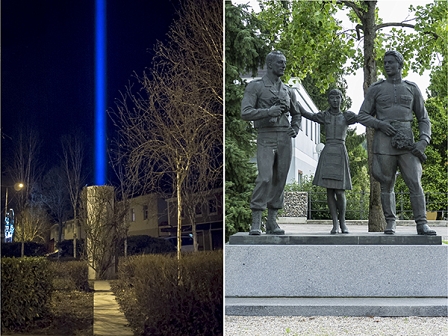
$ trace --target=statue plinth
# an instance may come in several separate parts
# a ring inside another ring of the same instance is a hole
[[[306,315],[308,311],[314,315],[358,316],[448,316],[448,245],[441,245],[441,236],[422,236],[406,234],[385,235],[384,233],[360,233],[344,235],[316,234],[271,235],[249,236],[246,232],[231,236],[225,250],[226,288],[226,315]]]

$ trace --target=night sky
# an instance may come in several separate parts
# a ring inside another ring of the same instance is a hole
[[[90,146],[88,150],[88,161],[93,163],[93,129],[95,102],[94,74],[95,70],[95,0],[1,0],[1,78],[2,148],[2,160],[14,140],[15,127],[27,123],[38,130],[43,141],[41,161],[48,168],[57,161],[57,156],[60,152],[60,136],[80,127],[85,133]],[[141,75],[146,67],[150,66],[156,41],[165,39],[170,25],[175,18],[175,11],[179,6],[179,0],[152,1],[148,0],[107,0],[107,108],[115,108],[114,100],[120,97],[119,91],[124,91],[134,72]]]

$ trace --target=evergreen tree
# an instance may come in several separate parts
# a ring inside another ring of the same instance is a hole
[[[225,3],[225,56],[225,173],[225,184],[226,212],[225,216],[226,228],[226,241],[230,235],[240,231],[248,231],[251,220],[251,213],[249,205],[256,175],[255,165],[249,161],[255,156],[255,132],[251,123],[242,120],[240,115],[242,98],[244,93],[245,84],[241,77],[245,73],[251,73],[255,75],[259,66],[263,65],[265,56],[269,51],[268,44],[261,33],[261,25],[245,5],[234,6],[229,2]]]

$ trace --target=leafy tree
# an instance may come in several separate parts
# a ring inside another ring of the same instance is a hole
[[[261,5],[262,10],[258,17],[266,23],[266,28],[269,32],[270,40],[276,47],[284,51],[288,59],[287,75],[302,79],[309,75],[316,78],[316,86],[324,92],[330,84],[334,82],[342,67],[345,74],[362,67],[364,71],[364,79],[363,88],[365,93],[371,84],[375,82],[379,73],[376,63],[381,62],[385,50],[392,48],[400,51],[407,60],[403,72],[404,77],[410,69],[421,71],[433,68],[438,55],[446,53],[446,38],[444,33],[447,17],[447,2],[441,1],[411,9],[416,11],[416,23],[400,22],[383,23],[378,16],[377,1],[299,1],[289,2],[265,1]],[[383,231],[385,222],[381,206],[379,183],[371,175],[370,183],[369,231]],[[356,25],[356,29],[343,32],[339,21],[334,18],[334,14],[341,9],[350,9],[349,17]],[[367,139],[370,168],[372,163],[371,146],[373,138],[373,129],[367,129]],[[388,27],[393,27],[390,36],[386,37],[382,30]],[[361,48],[355,47],[355,41],[363,41]],[[414,33],[409,33],[402,28],[412,28]],[[344,67],[349,58],[352,62],[348,67]]]
[[[260,21],[256,19],[255,14],[248,11],[248,7],[244,5],[234,6],[229,2],[225,2],[225,86],[226,90],[225,101],[225,125],[226,129],[225,138],[225,181],[225,191],[226,207],[225,211],[226,241],[230,235],[240,231],[247,231],[251,221],[251,213],[249,205],[256,175],[255,165],[249,161],[255,155],[255,132],[251,123],[241,120],[241,102],[246,84],[241,77],[244,73],[251,73],[255,75],[258,67],[263,65],[265,56],[270,50],[268,42],[260,32],[261,26]]]
[[[349,163],[352,180],[353,189],[352,190],[356,191],[369,192],[369,178],[367,170],[367,149],[366,138],[365,134],[357,134],[355,129],[348,129],[347,134],[346,142],[346,146],[349,158]]]

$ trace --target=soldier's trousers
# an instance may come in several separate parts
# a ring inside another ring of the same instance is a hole
[[[413,210],[414,219],[418,225],[427,223],[426,214],[426,208],[424,192],[421,185],[422,170],[422,166],[420,161],[417,157],[410,153],[398,155],[389,155],[373,154],[372,173],[374,178],[380,183],[381,189],[383,210],[386,220],[395,220],[395,201],[394,188],[396,177],[397,168],[399,168],[404,181],[409,188],[411,205]]]
[[[286,132],[280,131],[272,131],[270,132],[259,132],[257,139],[257,156],[258,174],[250,206],[251,210],[280,209],[283,207],[283,193],[292,157],[292,143],[291,138]]]

